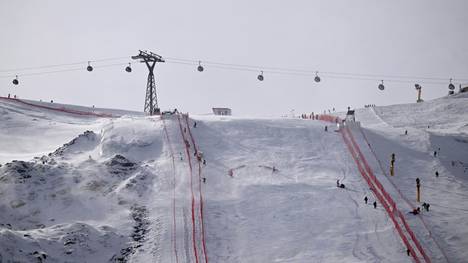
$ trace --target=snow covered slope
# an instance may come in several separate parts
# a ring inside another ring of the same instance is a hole
[[[452,97],[446,97],[426,102],[361,109],[356,110],[356,119],[362,123],[361,145],[363,149],[367,149],[366,155],[370,160],[374,160],[374,170],[381,170],[381,175],[385,176],[394,192],[408,209],[418,206],[425,201],[431,205],[430,212],[421,214],[417,217],[410,217],[412,223],[428,246],[444,254],[444,261],[455,262],[465,262],[468,257],[467,249],[468,245],[468,107],[468,97],[463,94]],[[416,178],[420,178],[422,185],[422,199],[420,203],[416,202]],[[396,154],[395,176],[389,176],[390,156],[392,152]]]
[[[128,115],[133,116],[141,115],[141,113],[117,110],[101,109],[34,101],[9,99],[0,97],[0,126],[1,130],[0,135],[1,146],[0,151],[0,164],[14,159],[21,160],[27,160],[31,159],[35,156],[40,156],[48,153],[54,150],[64,143],[69,141],[82,132],[86,130],[94,130],[99,129],[106,120],[92,115],[72,114],[62,111],[65,109],[76,112],[85,112],[118,116],[124,116]],[[46,108],[56,109],[58,110],[51,110]]]
[[[103,110],[97,112],[122,116],[118,118],[100,117],[32,106],[12,100],[0,100],[0,262],[279,262],[412,262],[391,221],[379,204],[373,209],[374,195],[362,178],[339,133],[332,130],[324,131],[325,122],[295,119],[251,119],[230,117],[173,115],[163,118],[142,116],[138,114]],[[382,162],[386,160],[389,150],[397,153],[397,176],[391,178],[405,196],[412,194],[414,177],[421,176],[424,186],[442,190],[429,193],[423,188],[423,198],[431,203],[431,211],[422,215],[436,240],[422,243],[433,250],[434,261],[444,261],[442,253],[446,252],[454,263],[467,258],[466,214],[450,208],[465,206],[466,190],[461,182],[463,174],[454,172],[460,166],[446,167],[442,158],[448,158],[443,146],[436,161],[428,151],[435,142],[445,146],[447,134],[427,133],[422,123],[411,127],[407,138],[400,134],[407,126],[386,122],[385,109],[357,111],[364,124],[370,123],[364,132]],[[450,126],[450,135],[463,140],[462,117],[456,125]],[[417,217],[410,220],[419,237],[427,237]],[[364,154],[376,171],[380,167],[369,148]],[[83,112],[94,112],[93,108],[62,106]],[[441,176],[435,179],[432,175],[434,168],[440,169]],[[344,190],[335,186],[338,179],[347,186]],[[367,143],[355,133],[363,150]],[[364,203],[364,196],[370,197],[369,204]]]

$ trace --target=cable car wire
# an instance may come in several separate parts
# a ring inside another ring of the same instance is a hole
[[[62,67],[79,65],[86,64],[89,62],[98,62],[113,61],[125,59],[129,59],[130,57],[131,56],[127,56],[125,57],[121,57],[107,58],[90,60],[75,62],[69,63],[55,64],[47,65],[32,67],[17,68],[9,69],[0,69],[0,72],[16,72],[34,70],[44,69],[49,68]]]
[[[386,82],[405,83],[414,83],[417,79],[420,83],[429,84],[447,84],[449,79],[450,85],[453,81],[464,82],[468,82],[468,78],[455,78],[431,77],[403,75],[369,74],[344,72],[326,71],[320,71],[320,76],[332,79],[343,79],[369,81],[378,81],[385,80]],[[278,67],[268,67],[255,65],[228,63],[202,60],[205,67],[237,71],[256,72],[263,71],[264,73],[297,76],[313,77],[318,84],[318,70],[312,70],[298,69]],[[130,56],[117,57],[97,59],[68,63],[47,65],[35,67],[30,67],[10,69],[2,69],[0,72],[11,73],[0,77],[1,78],[10,78],[17,75],[22,76],[28,76],[81,70],[83,68],[61,69],[51,71],[27,72],[27,71],[84,65],[91,63],[96,63],[109,61],[128,60]],[[196,66],[198,71],[206,69],[201,64],[201,60],[173,57],[165,57],[167,63]],[[96,64],[92,67],[100,68],[110,66],[108,65],[100,65]],[[127,66],[126,71],[131,73],[131,67],[129,71]],[[121,65],[129,63],[115,64],[116,65]]]
[[[381,80],[382,78],[387,79],[412,79],[433,80],[446,81],[450,79],[446,77],[428,77],[420,76],[398,75],[374,74],[354,73],[346,72],[324,71],[320,71],[321,74],[334,75],[344,75],[358,77],[373,77],[377,78]],[[316,70],[294,69],[290,68],[276,67],[270,67],[242,64],[225,63],[203,60],[205,65],[211,65],[230,66],[238,68],[246,68],[254,70],[258,72],[259,70],[270,71],[295,72],[302,73],[311,73],[315,74]],[[167,63],[169,59],[174,61],[172,62],[180,62],[195,63],[199,60],[171,57],[165,57]],[[452,78],[452,80],[463,81],[468,81],[468,78]]]
[[[20,77],[29,76],[34,76],[51,74],[56,73],[70,72],[77,71],[82,71],[87,69],[83,69],[83,67],[74,67],[76,68],[71,68],[59,70],[44,71],[38,72],[25,73],[21,74],[6,75],[0,76],[0,78],[8,78],[22,76]],[[128,65],[128,63],[114,63],[112,64],[106,64],[97,66],[93,66],[93,69],[99,69],[113,67]]]
[[[364,81],[377,81],[381,82],[382,78],[372,77],[365,77],[342,75],[334,75],[329,73],[321,72],[321,75],[331,79],[359,80]],[[263,70],[264,73],[272,74],[287,75],[297,76],[312,77],[315,79],[316,75],[316,71],[311,71],[310,73],[302,72],[293,72],[274,70]],[[254,72],[258,72],[258,70],[251,68],[246,68],[230,66],[211,65],[210,68],[229,70],[239,71]],[[196,62],[190,62],[174,61],[166,60],[166,63],[171,64],[176,64],[192,66],[197,65],[198,61]],[[403,83],[412,83],[415,81],[411,80],[385,79],[386,82]],[[421,81],[421,83],[428,84],[446,84],[446,82],[438,81]],[[204,64],[208,64],[206,61]]]

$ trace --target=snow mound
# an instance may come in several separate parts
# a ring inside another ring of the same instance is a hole
[[[124,247],[125,243],[129,241],[127,237],[116,234],[117,231],[111,227],[105,225],[96,227],[83,223],[74,223],[70,224],[59,224],[48,227],[27,232],[23,231],[16,231],[8,229],[0,229],[0,260],[4,259],[7,262],[11,262],[10,259],[14,259],[14,262],[109,262],[115,255],[115,251],[111,248],[116,247]]]
[[[126,156],[132,161],[137,161],[154,160],[159,156],[162,150],[162,138],[160,129],[158,129],[159,125],[144,118],[143,119],[127,118],[122,118],[118,120],[115,120],[103,128],[102,137],[100,145],[100,154],[105,157],[109,157],[118,154]]]
[[[89,130],[81,134],[77,137],[62,146],[48,156],[62,156],[80,154],[86,151],[89,151],[95,148],[99,144],[100,140],[100,136]]]

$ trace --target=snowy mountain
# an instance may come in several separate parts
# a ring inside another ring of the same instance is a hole
[[[349,137],[333,123],[320,120],[284,118],[239,118],[226,116],[174,115],[149,117],[139,113],[0,98],[0,262],[412,262],[428,262],[423,253],[433,262],[464,262],[468,256],[468,190],[466,186],[468,165],[468,97],[459,95],[420,103],[356,109],[356,119],[362,126],[348,123]],[[359,163],[364,160],[396,205],[390,214],[378,197],[378,191],[367,182]],[[417,215],[407,213],[424,202],[430,203],[430,209]],[[418,176],[422,184],[422,201],[416,203],[415,180]],[[396,156],[395,175],[389,176],[390,156],[394,152]],[[392,219],[397,210],[403,214],[396,224]],[[363,152],[360,158],[353,154],[354,146]],[[408,223],[401,234],[397,229],[403,221]],[[347,139],[352,136],[356,144],[350,148]],[[345,188],[336,187],[337,179]],[[408,236],[407,244],[401,236]],[[412,253],[406,253],[409,244]]]

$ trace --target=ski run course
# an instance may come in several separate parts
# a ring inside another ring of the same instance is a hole
[[[344,115],[321,116],[321,120],[289,118],[259,118],[178,114],[151,117],[135,112],[84,107],[15,99],[0,98],[0,262],[192,262],[196,263],[241,262],[468,262],[468,95],[459,95],[418,103],[356,109],[356,121],[338,129],[333,120]],[[416,215],[408,213],[423,202],[430,203],[430,210]],[[421,203],[416,202],[416,177],[421,178]],[[389,174],[390,156],[396,154],[395,176]],[[346,185],[344,189],[336,187],[337,180]],[[363,203],[366,195],[370,202]]]

